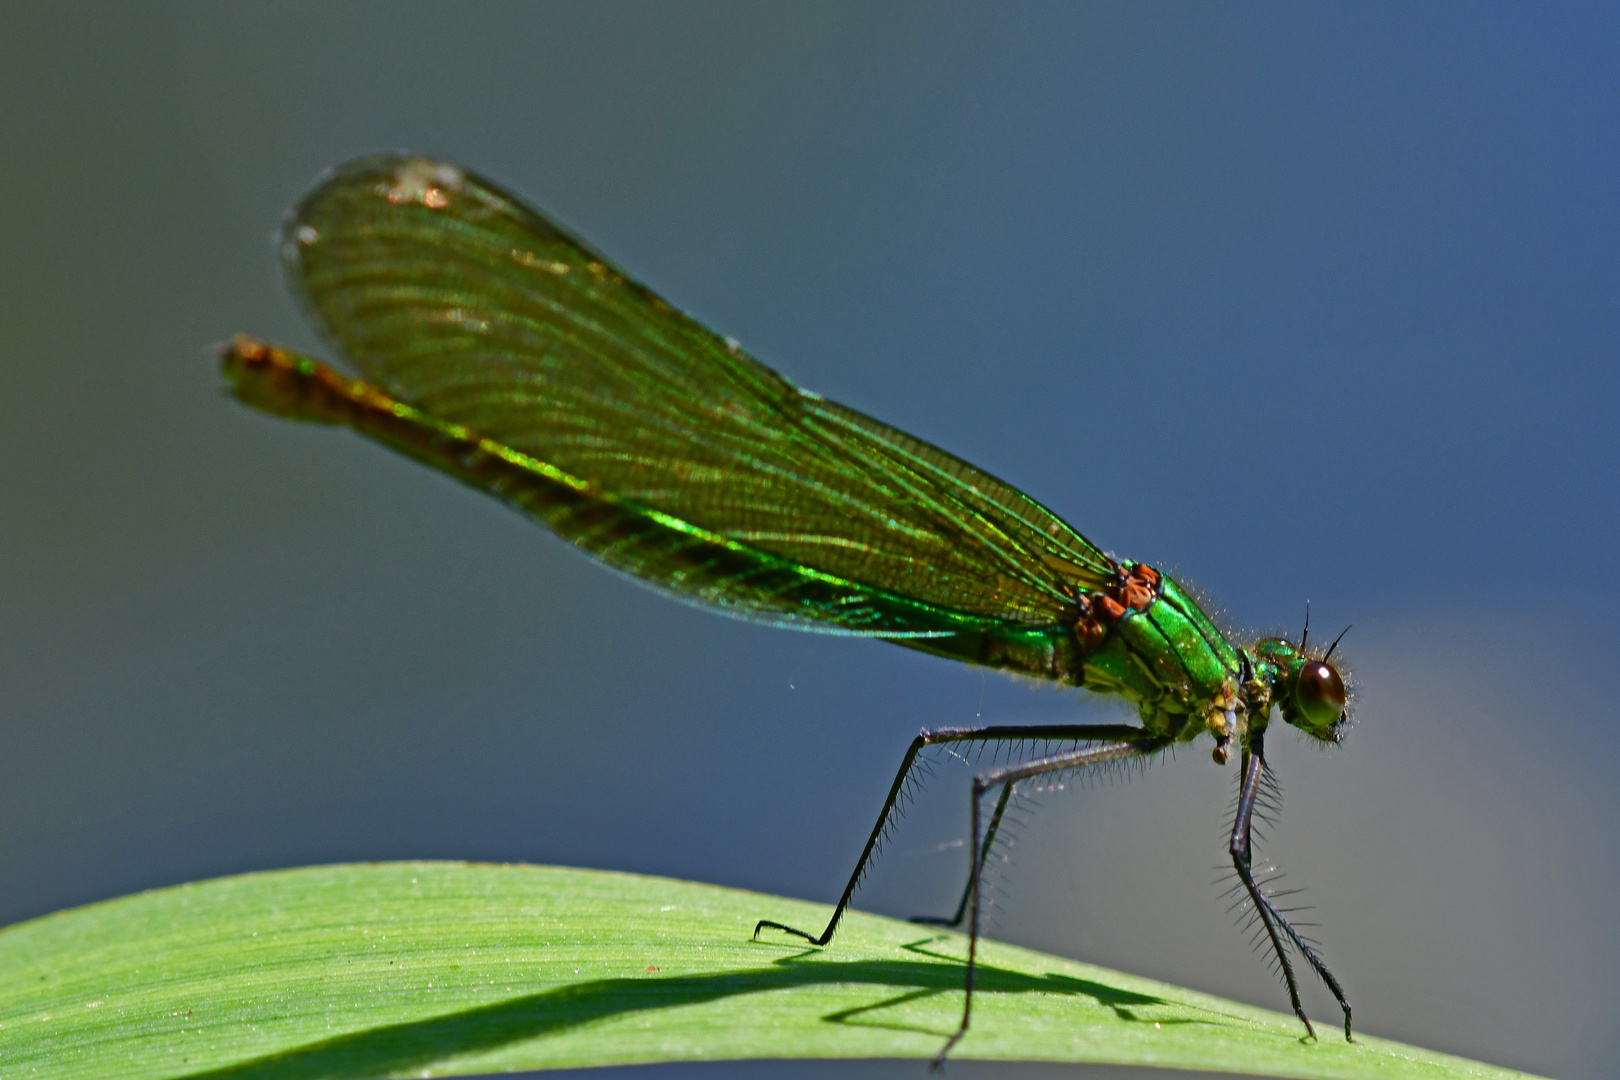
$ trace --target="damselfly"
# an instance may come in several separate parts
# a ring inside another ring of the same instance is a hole
[[[1318,741],[1336,744],[1347,725],[1345,684],[1326,652],[1276,637],[1239,645],[1227,637],[1173,578],[1148,565],[1110,557],[1026,494],[927,443],[793,385],[630,278],[574,236],[497,186],[455,166],[419,158],[373,156],[328,175],[287,222],[280,248],[289,283],[314,325],[365,381],[241,335],[224,350],[224,368],[240,400],[282,417],[344,425],[510,503],[604,563],[692,603],[777,626],[878,638],[949,658],[1121,696],[1135,705],[1141,723],[926,729],[911,742],[868,840],[826,926],[816,933],[762,918],[756,928],[824,944],[830,942],[927,746],[1059,740],[1073,748],[983,770],[972,780],[970,875],[950,924],[966,921],[969,937],[962,1018],[939,1059],[969,1028],[985,864],[1016,786],[1039,776],[1147,757],[1208,735],[1218,763],[1240,752],[1240,791],[1227,849],[1241,886],[1279,963],[1294,1011],[1309,1030],[1289,950],[1301,957],[1341,1003],[1348,1038],[1352,1010],[1336,980],[1255,875],[1250,824],[1268,781],[1263,742],[1271,710]]]

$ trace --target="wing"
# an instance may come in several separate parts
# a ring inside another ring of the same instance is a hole
[[[794,386],[626,276],[572,235],[488,182],[454,166],[417,158],[379,157],[353,162],[331,175],[304,201],[286,227],[281,250],[290,284],[327,340],[387,395],[440,422],[463,426],[493,443],[587,484],[596,497],[763,559],[949,615],[937,632],[952,633],[968,624],[1037,627],[1072,617],[1074,594],[1113,579],[1113,563],[1064,522],[1012,487],[937,448]],[[879,619],[852,626],[825,605],[708,585],[693,589],[659,560],[596,553],[658,586],[736,613],[882,635],[929,630]],[[565,523],[551,522],[563,536],[582,542]]]

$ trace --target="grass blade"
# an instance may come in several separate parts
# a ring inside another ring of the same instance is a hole
[[[827,916],[825,906],[689,882],[566,868],[447,863],[335,865],[244,875],[138,894],[36,919],[0,930],[0,1073],[77,1080],[106,1077],[264,1080],[449,1075],[677,1060],[930,1057],[955,1024],[960,1006],[962,937],[853,912],[832,947],[816,950],[749,938],[755,919],[765,916],[812,925]],[[1292,1077],[1504,1078],[1524,1075],[1366,1036],[1303,1042],[1294,1018],[1064,959],[985,942],[973,1028],[954,1057],[1138,1064]]]

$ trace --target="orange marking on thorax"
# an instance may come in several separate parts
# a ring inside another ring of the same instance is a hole
[[[1142,563],[1120,569],[1119,577],[1111,586],[1081,596],[1078,601],[1078,611],[1075,633],[1082,646],[1089,651],[1101,645],[1110,627],[1131,611],[1146,612],[1160,594],[1162,578],[1158,572]]]

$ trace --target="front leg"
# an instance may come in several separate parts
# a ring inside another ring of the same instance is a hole
[[[1346,1040],[1352,1041],[1351,1008],[1337,980],[1276,906],[1273,900],[1255,881],[1252,871],[1251,823],[1261,781],[1265,768],[1262,737],[1255,736],[1243,756],[1243,780],[1229,846],[1232,862],[1253,904],[1281,966],[1293,1010],[1305,1026],[1310,1036],[1315,1037],[1314,1029],[1301,1004],[1295,974],[1287,952],[1284,939],[1295,947],[1332,993],[1343,1010]]]

